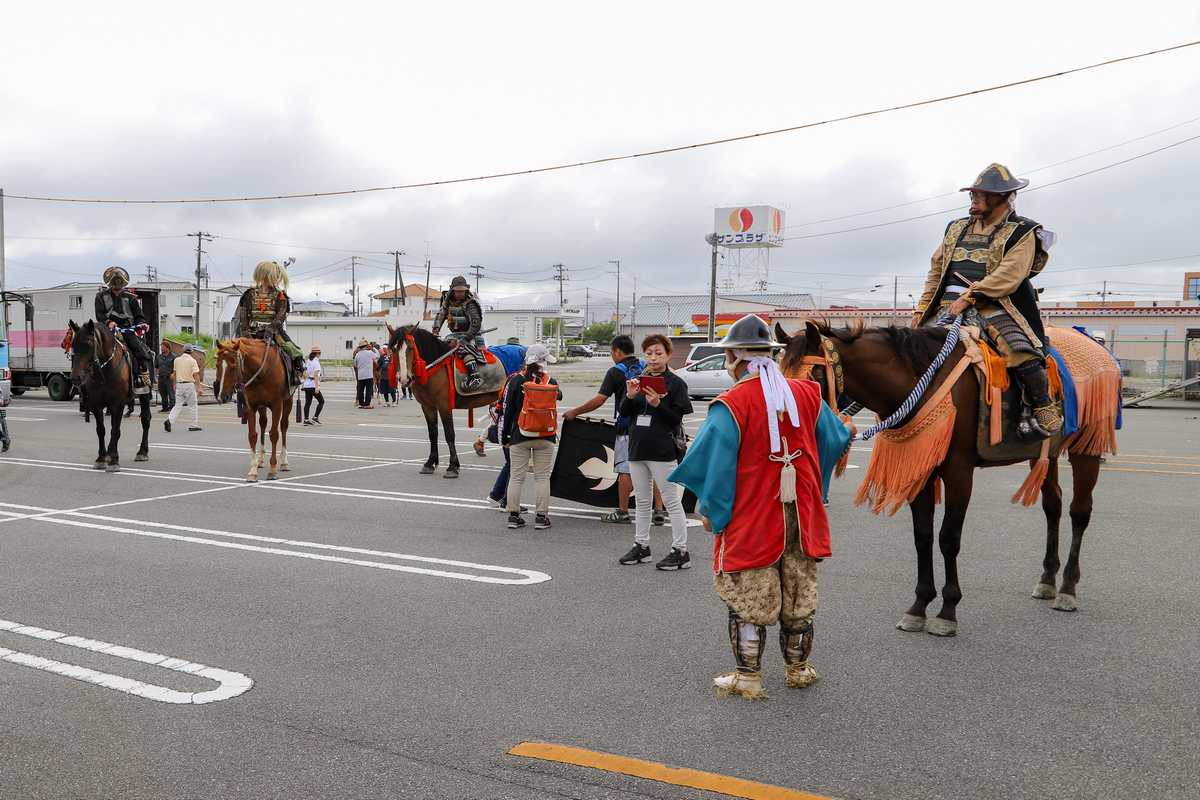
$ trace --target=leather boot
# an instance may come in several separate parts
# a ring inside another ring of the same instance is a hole
[[[794,629],[781,627],[779,635],[780,644],[785,663],[786,681],[789,688],[803,689],[819,680],[819,675],[809,662],[809,658],[812,649],[814,630],[812,622],[803,627]]]
[[[468,356],[464,361],[466,373],[465,387],[469,390],[473,391],[478,389],[483,383],[483,378],[479,375],[477,363]]]
[[[1062,414],[1056,403],[1051,400],[1046,369],[1043,361],[1036,359],[1021,364],[1013,370],[1021,383],[1025,399],[1031,410],[1027,416],[1023,416],[1018,426],[1022,438],[1033,439],[1041,439],[1051,437],[1060,431],[1063,423]]]
[[[737,695],[747,699],[767,699],[767,694],[762,686],[761,658],[765,645],[765,627],[742,621],[732,610],[729,615],[728,630],[735,663],[737,667],[735,671],[717,676],[714,680],[714,687],[719,696]]]

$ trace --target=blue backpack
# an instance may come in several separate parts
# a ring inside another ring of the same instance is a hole
[[[616,368],[624,375],[627,381],[639,377],[646,368],[645,362],[639,359],[636,365],[629,365],[623,362],[615,364]],[[618,408],[614,410],[614,416],[618,426],[627,426],[632,418],[627,416],[621,415]]]

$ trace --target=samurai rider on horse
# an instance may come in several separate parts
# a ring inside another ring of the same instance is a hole
[[[285,357],[285,367],[293,386],[298,386],[303,380],[304,354],[288,335],[283,327],[290,309],[290,300],[286,292],[289,280],[285,267],[274,261],[263,261],[257,265],[253,274],[254,286],[243,293],[235,317],[235,336],[247,336],[266,340],[280,347]]]
[[[946,325],[962,313],[964,324],[978,326],[998,351],[1022,385],[1025,404],[1031,409],[1018,424],[1023,437],[1034,440],[1054,436],[1063,426],[1062,410],[1051,400],[1046,369],[1046,336],[1038,309],[1038,294],[1029,281],[1045,268],[1055,236],[1033,220],[1015,214],[1015,193],[1030,181],[1014,177],[1007,167],[994,162],[981,172],[971,186],[962,189],[970,194],[969,216],[951,222],[933,256],[923,292],[912,322],[913,328],[932,323]]]
[[[130,281],[129,273],[122,267],[110,266],[103,273],[104,288],[100,289],[95,298],[95,319],[99,324],[107,326],[112,333],[125,344],[133,359],[133,395],[144,395],[150,392],[149,366],[155,358],[142,337],[149,329],[140,301],[136,294],[128,288]]]
[[[482,329],[482,310],[479,301],[470,290],[468,280],[463,276],[457,276],[452,279],[449,290],[443,293],[439,309],[434,319],[432,328],[434,335],[438,335],[443,324],[449,323],[449,334],[446,341],[453,341],[467,371],[466,383],[467,392],[476,390],[484,383],[478,369],[485,363],[482,347],[486,346],[480,333]]]

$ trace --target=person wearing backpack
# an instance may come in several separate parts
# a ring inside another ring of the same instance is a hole
[[[535,529],[541,530],[552,526],[548,514],[550,495],[550,476],[553,466],[558,424],[557,402],[562,396],[557,382],[546,373],[546,366],[557,361],[544,344],[533,344],[527,350],[524,370],[512,376],[506,384],[501,420],[498,427],[501,444],[508,449],[511,467],[507,496],[508,528],[517,530],[526,524],[521,514],[522,492],[526,474],[532,466],[535,489]]]
[[[633,547],[619,559],[619,564],[628,565],[642,563],[650,559],[649,535],[655,485],[659,489],[670,520],[672,532],[672,550],[655,565],[658,570],[679,570],[691,567],[687,546],[687,522],[677,486],[666,479],[682,457],[682,419],[693,411],[686,383],[668,368],[672,346],[668,337],[653,333],[642,342],[646,368],[639,377],[628,381],[626,396],[620,408],[621,414],[630,417],[629,464],[637,499],[635,513],[635,541]]]

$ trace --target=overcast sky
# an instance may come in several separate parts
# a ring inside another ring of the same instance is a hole
[[[468,176],[606,156],[791,125],[976,88],[1200,38],[1200,4],[1189,2],[1118,4],[1023,3],[751,4],[643,3],[206,3],[6,4],[0,35],[0,184],[8,194],[130,198],[214,197],[331,190]],[[615,287],[608,260],[621,259],[623,305],[637,275],[640,294],[705,291],[714,206],[763,203],[785,209],[789,236],[819,234],[945,210],[929,218],[868,230],[791,240],[770,254],[770,289],[812,292],[826,302],[891,303],[892,277],[899,276],[901,305],[917,292],[943,227],[966,203],[962,194],[813,226],[808,223],[953,192],[993,160],[1021,173],[1174,128],[1029,175],[1035,187],[1200,135],[1200,47],[998,92],[809,130],[650,158],[480,183],[333,198],[218,205],[116,206],[6,201],[9,287],[93,279],[110,262],[183,279],[194,267],[192,230],[222,236],[205,247],[213,282],[236,282],[262,258],[296,257],[294,297],[345,300],[350,254],[359,253],[364,294],[392,281],[390,250],[402,249],[405,281],[421,280],[428,247],[436,287],[470,264],[485,265],[484,299],[508,305],[558,302],[550,265],[567,264],[569,302],[613,303]],[[1179,297],[1184,269],[1200,269],[1200,257],[1104,269],[1099,267],[1200,254],[1196,196],[1200,178],[1200,140],[1021,197],[1017,207],[1060,235],[1042,283],[1049,299],[1085,299],[1103,285],[1124,298]]]

